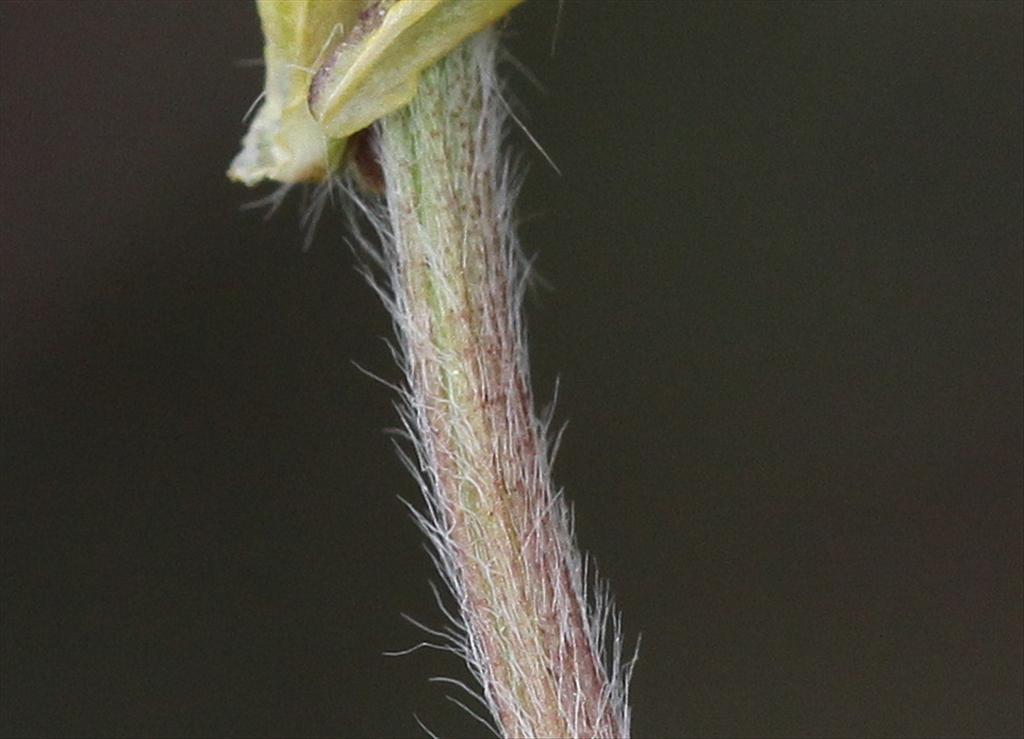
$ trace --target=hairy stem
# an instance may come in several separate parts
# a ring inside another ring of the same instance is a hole
[[[463,654],[478,680],[498,731],[505,737],[626,737],[630,733],[625,672],[620,665],[619,630],[604,590],[588,601],[586,564],[574,546],[570,513],[551,480],[546,425],[535,415],[522,327],[521,300],[524,271],[510,215],[515,186],[502,144],[505,118],[496,69],[496,32],[485,30],[424,74],[412,104],[376,124],[377,152],[383,172],[385,200],[374,213],[382,238],[380,257],[388,279],[379,288],[394,315],[406,377],[404,419],[416,453],[409,461],[425,489],[426,511],[416,515],[432,541],[440,569],[458,604],[451,644]]]

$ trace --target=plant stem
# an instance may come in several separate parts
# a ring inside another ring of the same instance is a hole
[[[427,511],[415,514],[432,541],[440,569],[454,595],[459,611],[449,637],[479,680],[498,732],[506,737],[625,737],[630,733],[625,671],[621,669],[618,623],[602,590],[588,603],[586,563],[574,546],[570,513],[551,481],[546,426],[534,413],[521,315],[522,289],[525,273],[511,221],[515,184],[502,144],[505,116],[496,69],[497,33],[487,30],[469,40],[423,75],[413,103],[378,123],[375,133],[387,200],[377,215],[383,243],[380,255],[388,282],[379,288],[394,316],[406,375],[405,421],[416,452],[410,463],[423,485]],[[608,624],[612,625],[610,665],[605,662],[604,649]]]

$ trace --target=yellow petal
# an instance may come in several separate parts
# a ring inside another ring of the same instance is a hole
[[[348,136],[408,103],[415,94],[420,74],[471,34],[494,22],[523,0],[380,0],[367,8],[351,31],[334,45],[313,79],[309,92],[309,107],[313,117],[328,136],[339,138]]]
[[[341,38],[356,26],[361,14],[374,0],[256,0],[264,36],[265,87],[262,102],[243,140],[243,148],[231,164],[228,173],[229,177],[251,186],[265,179],[288,183],[322,180],[336,167],[344,152],[344,138],[327,136],[310,114],[307,103],[308,91],[314,67],[321,58],[333,37]]]

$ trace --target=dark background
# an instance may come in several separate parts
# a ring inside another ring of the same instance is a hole
[[[533,0],[513,13],[509,45],[548,89],[544,95],[515,75],[532,131],[562,168],[558,177],[520,135],[515,142],[532,163],[522,204],[524,244],[548,282],[529,301],[531,353],[542,400],[560,377],[559,418],[570,420],[556,472],[576,507],[579,537],[613,587],[630,635],[644,634],[632,695],[638,736],[1021,735],[1022,728],[1022,7],[1020,3],[805,3],[566,2],[552,57],[555,3]],[[1,733],[5,735],[421,736],[413,712],[441,735],[480,733],[428,677],[463,675],[455,659],[431,652],[382,657],[421,638],[400,612],[437,624],[420,537],[396,497],[417,495],[382,430],[395,422],[391,393],[354,369],[352,360],[396,380],[383,340],[391,331],[385,312],[354,270],[341,218],[329,216],[303,254],[297,195],[269,223],[238,207],[255,196],[222,176],[244,130],[240,118],[261,87],[261,69],[235,63],[260,54],[257,19],[249,3],[0,4],[3,541]]]

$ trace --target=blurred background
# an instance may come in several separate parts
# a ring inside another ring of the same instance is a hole
[[[512,138],[531,164],[522,204],[524,245],[545,281],[529,298],[530,343],[538,397],[545,403],[559,378],[558,419],[570,421],[555,472],[575,506],[579,537],[611,584],[631,638],[644,637],[632,691],[637,736],[1005,736],[1022,734],[1022,5],[1018,3],[718,3],[566,1],[552,52],[557,3],[531,0],[512,14],[507,44],[547,91],[509,70],[532,132],[562,169],[559,177],[519,133]],[[298,193],[270,220],[241,206],[261,195],[227,182],[223,173],[245,129],[240,119],[261,88],[260,34],[250,3],[3,3],[0,7],[0,327],[2,331],[2,626],[0,732],[6,736],[424,736],[412,714],[443,737],[482,734],[428,677],[465,675],[454,658],[426,650],[395,659],[381,654],[421,641],[400,613],[437,625],[428,556],[398,496],[417,497],[383,430],[396,422],[392,394],[352,365],[398,379],[384,344],[390,321],[355,269],[341,217],[328,214],[304,253]]]

